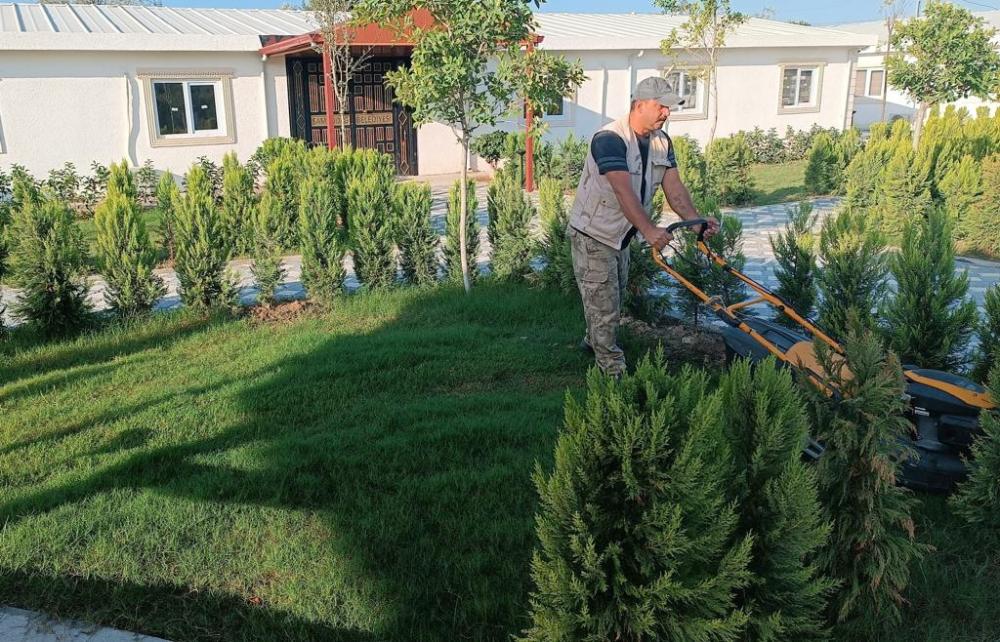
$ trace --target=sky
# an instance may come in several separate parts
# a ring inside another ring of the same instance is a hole
[[[801,20],[816,25],[824,25],[881,19],[880,8],[882,0],[731,0],[735,9],[755,15],[766,9],[770,9],[774,18],[780,20]],[[541,12],[601,12],[605,13],[656,12],[650,0],[548,0],[542,5]],[[162,0],[166,6],[257,8],[277,8],[289,0]],[[1000,10],[1000,0],[954,0],[973,11]],[[909,14],[915,13],[917,0],[904,0],[908,5],[907,9]]]

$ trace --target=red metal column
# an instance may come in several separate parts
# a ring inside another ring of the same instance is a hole
[[[335,149],[337,146],[337,138],[336,129],[334,125],[334,113],[336,108],[333,89],[332,70],[332,64],[329,47],[324,43],[322,50],[324,77],[325,112],[328,144],[328,149]]]

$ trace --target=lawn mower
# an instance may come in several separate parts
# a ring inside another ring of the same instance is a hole
[[[704,218],[671,223],[666,230],[672,234],[679,230],[697,231],[697,250],[713,263],[747,285],[758,297],[728,306],[720,297],[709,296],[681,274],[654,248],[653,257],[655,262],[717,315],[725,324],[722,331],[728,361],[742,357],[757,362],[772,354],[778,361],[829,395],[838,395],[836,387],[818,362],[814,349],[814,340],[826,344],[837,355],[844,356],[843,348],[830,334],[802,315],[775,293],[729,265],[723,257],[709,248],[703,237],[709,224]],[[936,492],[948,492],[967,475],[963,457],[968,455],[972,441],[979,432],[979,413],[996,407],[985,388],[966,378],[954,374],[903,364],[909,408],[907,417],[913,427],[906,445],[917,455],[903,460],[900,482],[913,489]],[[749,307],[765,304],[793,320],[800,328],[792,329],[748,312]],[[813,438],[804,449],[804,457],[814,460],[822,456],[824,446]]]

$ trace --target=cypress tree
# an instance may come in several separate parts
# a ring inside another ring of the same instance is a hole
[[[282,254],[281,237],[288,215],[282,208],[282,200],[266,188],[253,218],[253,241],[251,249],[252,265],[251,269],[259,291],[258,302],[265,305],[273,305],[276,301],[276,291],[284,277],[285,270],[281,262]]]
[[[895,149],[882,177],[882,191],[877,209],[877,215],[883,235],[888,239],[899,240],[906,224],[915,214],[925,212],[931,202],[927,179],[916,163],[916,158],[910,140],[901,140],[895,144]]]
[[[972,375],[977,381],[985,382],[989,374],[998,363],[998,357],[1000,357],[1000,285],[995,284],[987,290],[985,297],[985,315],[980,321],[978,334],[979,340],[979,350]],[[995,400],[1000,400],[1000,397],[994,397]]]
[[[896,147],[877,132],[881,130],[876,123],[872,129],[869,140],[865,148],[854,157],[845,172],[845,182],[844,187],[847,209],[854,211],[867,211],[877,205],[881,198],[881,188],[886,167]]]
[[[430,285],[437,281],[438,265],[437,253],[439,242],[439,238],[432,228],[431,221],[432,198],[430,184],[410,182],[398,185],[395,193],[398,231],[397,236],[400,251],[402,272],[407,282],[420,286]]]
[[[905,416],[904,383],[898,358],[885,352],[878,337],[853,323],[843,345],[849,373],[843,367],[844,362],[823,344],[816,344],[820,364],[839,394],[830,397],[807,383],[804,387],[811,400],[812,421],[817,437],[826,447],[817,468],[824,519],[833,525],[829,542],[816,558],[826,573],[840,584],[831,601],[830,615],[839,635],[873,640],[901,618],[912,560],[923,555],[924,547],[916,543],[911,512],[916,502],[908,490],[896,484],[900,466],[899,449],[910,428]]]
[[[246,167],[240,164],[235,152],[230,152],[223,157],[222,196],[221,217],[225,245],[231,256],[244,253],[252,246],[249,234],[257,208],[254,177]]]
[[[847,170],[853,161],[864,149],[864,144],[861,138],[860,132],[857,128],[853,127],[843,131],[835,143],[835,150],[837,157],[839,170],[838,173],[838,183],[835,191],[839,194],[846,194]]]
[[[462,282],[462,270],[460,250],[460,216],[461,212],[460,197],[460,179],[450,188],[446,219],[446,234],[444,250],[446,277],[451,281]],[[476,194],[474,181],[469,179],[468,188],[466,237],[467,245],[467,258],[469,269],[470,279],[474,282],[478,276],[479,226],[477,215],[478,201]]]
[[[713,193],[709,182],[707,162],[696,140],[687,135],[683,135],[672,138],[672,142],[679,173],[682,181],[688,189],[695,202],[704,201]]]
[[[841,161],[833,139],[828,133],[824,132],[817,135],[814,139],[808,154],[808,161],[805,173],[805,184],[807,191],[811,194],[832,194],[838,190],[842,181],[841,172]]]
[[[338,200],[332,193],[336,183],[322,176],[310,173],[300,190],[300,235],[302,254],[302,279],[309,296],[323,305],[329,306],[337,295],[342,292],[346,274],[342,264],[347,250],[346,232],[338,223]]]
[[[816,224],[816,217],[809,202],[803,201],[795,207],[786,208],[789,219],[782,232],[775,237],[770,237],[770,242],[777,264],[775,276],[779,284],[776,293],[801,315],[808,318],[813,314],[818,296],[817,277],[817,240],[812,230]],[[798,323],[779,311],[777,320],[791,327],[798,327]]]
[[[981,163],[982,190],[980,195],[973,204],[969,212],[968,223],[964,228],[963,236],[969,239],[971,247],[990,256],[1000,257],[1000,153],[986,158]]]
[[[969,277],[965,271],[957,272],[951,224],[943,210],[932,206],[925,217],[917,214],[906,225],[900,250],[889,258],[890,269],[896,282],[896,291],[882,310],[889,345],[905,363],[912,363],[925,368],[951,370],[964,363],[969,340],[974,331],[977,318],[976,303],[968,297]]]
[[[696,236],[692,233],[680,233],[675,240],[680,257],[673,261],[674,268],[683,276],[710,296],[718,296],[729,305],[746,299],[746,289],[742,282],[730,273],[722,269],[703,256],[696,246]],[[734,270],[742,270],[747,260],[742,251],[742,223],[737,217],[729,215],[720,215],[720,231],[706,242],[709,248],[724,258]],[[684,286],[672,280],[671,285],[678,294],[676,302],[683,314],[697,323],[701,304]],[[701,210],[703,214],[710,215],[706,210]]]
[[[752,153],[742,132],[730,137],[715,139],[706,151],[708,174],[708,182],[711,187],[711,193],[721,205],[740,205],[752,200],[754,183],[750,168],[752,160]]]
[[[495,176],[488,189],[488,211],[489,215],[488,236],[492,246],[491,265],[493,275],[500,279],[524,280],[531,271],[530,262],[533,243],[528,226],[535,215],[535,208],[525,194],[514,173],[500,170]]]
[[[175,267],[180,285],[180,296],[185,305],[203,309],[229,304],[235,292],[231,280],[224,274],[228,254],[223,243],[224,234],[209,178],[204,169],[195,163],[186,175],[186,193],[174,200],[176,248]]]
[[[135,183],[125,161],[110,166],[110,177],[106,196],[95,212],[97,263],[106,283],[105,300],[124,317],[134,317],[149,311],[165,290],[162,280],[153,272],[156,265],[156,253],[145,226],[138,201]]]
[[[545,266],[538,277],[543,286],[567,293],[574,292],[576,288],[575,277],[572,262],[572,250],[567,232],[569,217],[568,210],[561,182],[557,179],[543,178],[539,185],[539,204],[542,232],[540,243],[541,251],[545,261]]]
[[[968,462],[970,474],[950,499],[952,509],[972,526],[978,539],[995,550],[1000,544],[1000,414],[995,410],[983,410],[980,416],[981,435],[977,436],[971,448],[972,459]],[[994,400],[1000,399],[1000,366],[993,369],[989,377],[989,391]]]
[[[869,226],[864,212],[846,209],[824,220],[820,233],[819,254],[823,267],[818,273],[817,283],[821,298],[819,309],[819,322],[834,336],[847,336],[849,314],[852,309],[863,327],[875,328],[874,310],[886,290],[887,262],[884,255],[885,243],[880,233]]]
[[[973,239],[974,230],[970,223],[971,212],[982,191],[982,180],[979,162],[970,155],[965,155],[947,172],[940,181],[938,188],[946,210],[951,220],[955,222],[955,234],[957,241],[961,244],[966,244]]]
[[[586,399],[582,405],[567,395],[565,424],[556,445],[554,470],[546,475],[538,465],[533,476],[541,500],[536,520],[539,543],[530,566],[535,587],[531,597],[532,625],[522,640],[720,641],[741,639],[748,616],[736,607],[737,592],[751,580],[747,569],[753,537],[736,538],[737,516],[725,495],[724,466],[719,463],[719,397],[709,395],[706,374],[685,368],[679,375],[666,374],[660,351],[655,359],[645,358],[619,383],[593,369],[588,374]]]
[[[293,248],[297,246],[298,215],[299,197],[298,185],[303,175],[302,154],[296,153],[294,147],[285,147],[267,168],[264,189],[270,192],[271,198],[277,201],[277,205],[273,206],[274,212],[285,214],[278,222],[277,236],[279,245],[284,248]]]
[[[156,187],[156,193],[157,209],[160,215],[161,223],[161,234],[164,250],[172,263],[175,258],[176,236],[176,214],[174,205],[181,197],[180,190],[168,169],[161,176]]]
[[[748,360],[741,360],[731,367],[718,384],[721,394],[720,415],[723,437],[732,455],[730,498],[738,506],[739,520],[738,537],[752,533],[754,542],[750,567],[752,579],[740,594],[740,603],[750,615],[748,630],[743,639],[749,641],[806,640],[825,639],[828,634],[824,614],[834,583],[823,574],[814,561],[815,556],[827,542],[831,526],[822,519],[814,470],[802,462],[801,451],[808,438],[808,425],[805,407],[787,369],[779,370],[772,358],[753,367]]]
[[[360,162],[348,183],[347,192],[349,230],[354,260],[354,269],[359,281],[371,289],[385,288],[393,285],[396,275],[396,264],[394,249],[395,218],[393,196],[395,185],[395,169],[392,157],[366,149]]]
[[[87,298],[87,264],[86,246],[72,213],[64,203],[53,200],[42,200],[32,189],[22,192],[8,230],[10,273],[21,289],[20,299],[11,307],[14,314],[40,329],[43,334],[50,337],[71,335],[81,329],[88,320],[90,308]]]

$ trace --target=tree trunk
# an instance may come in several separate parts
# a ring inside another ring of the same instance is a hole
[[[915,119],[913,130],[913,146],[915,150],[918,147],[925,119],[930,108],[930,104],[922,100],[919,104]]]
[[[712,113],[710,129],[705,148],[706,151],[715,138],[718,120],[719,107],[718,100],[718,86],[716,66],[714,60],[709,71],[711,75],[710,92],[710,103],[709,107]]]
[[[888,79],[888,64],[892,49],[891,43],[893,32],[893,23],[890,22],[888,29],[886,53],[884,57],[883,85],[882,92],[880,122],[886,122],[887,101]]]
[[[467,253],[467,223],[468,189],[468,158],[470,142],[469,134],[463,132],[462,141],[462,164],[460,194],[460,228],[459,232],[460,242],[460,254],[464,287],[467,294],[471,291],[471,285],[469,265]]]

